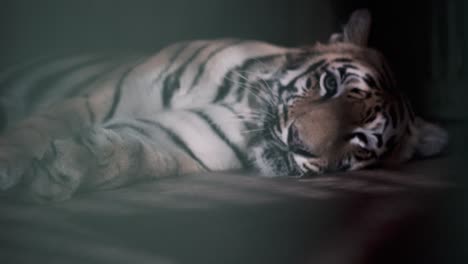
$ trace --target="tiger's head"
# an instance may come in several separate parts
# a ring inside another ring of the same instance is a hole
[[[317,44],[311,47],[288,53],[285,57],[283,67],[275,75],[277,80],[270,84],[274,89],[275,104],[270,104],[268,113],[261,121],[261,139],[256,139],[253,153],[258,166],[265,175],[307,175],[335,171],[356,170],[376,163],[400,163],[408,160],[416,155],[429,156],[439,153],[447,143],[447,133],[441,128],[416,117],[408,101],[396,88],[392,75],[382,54],[375,50],[367,47],[371,18],[368,10],[357,10],[351,16],[341,33],[332,34],[328,44]]]

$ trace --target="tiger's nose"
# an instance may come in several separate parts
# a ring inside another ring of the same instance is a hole
[[[304,143],[300,138],[299,133],[299,131],[293,122],[289,127],[288,129],[287,144],[290,146],[303,145]]]
[[[301,138],[299,131],[299,130],[293,123],[289,126],[288,130],[287,143],[290,151],[296,154],[306,157],[312,158],[317,157],[311,151],[310,147],[306,145],[306,144]]]

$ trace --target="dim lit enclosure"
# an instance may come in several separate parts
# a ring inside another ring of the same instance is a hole
[[[467,263],[468,223],[465,187],[467,182],[466,147],[468,88],[468,19],[468,5],[462,0],[440,1],[433,0],[419,4],[409,1],[319,0],[116,0],[2,0],[0,7],[0,69],[22,60],[43,54],[107,51],[156,51],[168,44],[181,40],[229,37],[263,40],[286,46],[298,46],[326,40],[331,33],[337,31],[354,9],[364,7],[371,9],[373,21],[370,45],[382,51],[387,57],[394,71],[400,88],[409,96],[417,111],[425,117],[446,127],[450,134],[450,147],[439,157],[411,162],[400,168],[383,169],[378,168],[306,179],[269,179],[254,177],[239,172],[197,174],[140,184],[116,190],[79,195],[68,201],[43,205],[23,204],[0,196],[0,263],[9,263]]]

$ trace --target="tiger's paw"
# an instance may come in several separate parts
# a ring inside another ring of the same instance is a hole
[[[83,173],[78,165],[75,161],[73,155],[73,151],[70,149],[66,140],[56,140],[50,144],[49,148],[44,155],[42,159],[35,159],[25,176],[27,181],[26,194],[24,198],[38,202],[46,202],[67,200],[75,193],[80,185],[83,175]]]
[[[82,132],[70,138],[52,140],[41,159],[35,159],[31,167],[25,175],[26,187],[26,199],[41,202],[60,201],[69,199],[77,192],[79,188],[86,189],[89,184],[90,177],[93,178],[97,175],[105,182],[106,176],[109,172],[108,167],[118,170],[118,166],[113,166],[114,146],[112,139],[116,136],[103,128],[93,128]]]

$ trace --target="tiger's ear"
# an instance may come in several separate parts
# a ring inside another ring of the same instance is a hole
[[[448,133],[442,128],[434,124],[427,122],[420,118],[416,118],[415,122],[416,134],[417,136],[415,148],[415,154],[422,157],[427,157],[439,154],[446,146],[448,142]]]
[[[350,17],[347,23],[344,27],[342,33],[338,33],[332,34],[329,40],[330,43],[342,42],[346,42],[355,44],[361,46],[367,46],[371,23],[371,15],[368,9],[358,9],[353,12]]]

